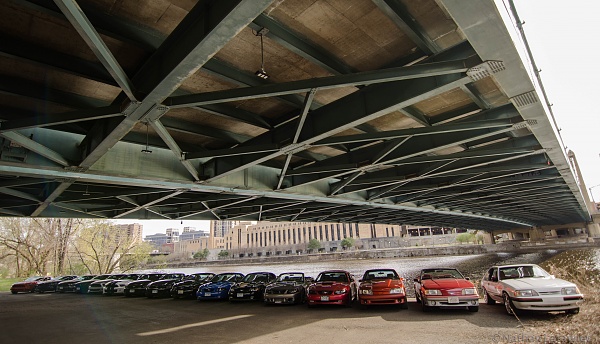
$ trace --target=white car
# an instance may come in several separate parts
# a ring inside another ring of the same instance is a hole
[[[493,266],[483,276],[482,283],[484,302],[491,306],[497,302],[504,303],[508,315],[523,310],[550,312],[555,311],[564,311],[571,314],[577,314],[584,297],[575,284],[555,277],[537,265],[533,264],[520,264],[516,265]]]

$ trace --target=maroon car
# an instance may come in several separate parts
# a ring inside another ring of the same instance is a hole
[[[313,284],[310,285],[307,290],[307,300],[308,308],[317,305],[343,305],[350,307],[352,303],[356,298],[357,290],[355,279],[348,271],[340,270],[328,270],[320,273]]]
[[[11,293],[16,294],[20,292],[25,293],[30,293],[34,292],[36,286],[37,286],[38,282],[50,280],[53,277],[47,276],[45,277],[39,276],[28,277],[25,281],[14,283],[10,289]]]

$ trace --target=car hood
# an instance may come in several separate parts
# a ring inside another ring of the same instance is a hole
[[[442,289],[463,288],[470,288],[474,287],[473,283],[467,280],[463,279],[457,279],[445,278],[443,279],[430,279],[422,281],[422,285],[427,289]]]
[[[377,280],[365,281],[360,284],[361,287],[371,286],[374,289],[395,288],[399,288],[403,286],[403,284],[400,280],[390,279],[386,279],[384,280]]]
[[[178,281],[177,279],[169,279],[167,280],[161,280],[149,283],[148,286],[148,287],[157,286],[161,286],[165,285],[172,284]]]
[[[314,284],[314,287],[319,288],[330,289],[334,289],[346,287],[350,284],[347,282],[318,282]]]
[[[36,284],[40,282],[35,281],[29,281],[27,282],[23,281],[21,282],[17,282],[11,285],[16,286],[23,285]]]
[[[267,288],[271,289],[276,288],[294,288],[299,287],[304,285],[300,282],[293,282],[289,281],[291,282],[280,282],[272,283],[267,286]]]
[[[206,285],[203,286],[203,288],[217,288],[230,287],[237,282],[213,282],[215,283],[210,283]]]
[[[561,279],[549,277],[541,277],[536,278],[522,278],[505,280],[501,281],[503,283],[517,290],[522,289],[533,289],[537,290],[554,289],[558,289],[566,287],[575,287],[575,284]]]
[[[237,284],[233,287],[238,288],[250,288],[254,287],[263,286],[266,284],[262,282],[242,282]]]

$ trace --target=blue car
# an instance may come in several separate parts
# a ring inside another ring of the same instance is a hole
[[[198,300],[207,300],[228,299],[228,294],[231,287],[242,280],[244,277],[244,275],[240,273],[222,273],[217,275],[208,283],[200,286],[196,294]]]

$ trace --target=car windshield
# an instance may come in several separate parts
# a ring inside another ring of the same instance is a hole
[[[283,273],[285,274],[280,274],[277,279],[278,282],[304,282],[304,274],[300,273]]]
[[[33,276],[35,277],[30,277],[25,280],[25,282],[29,282],[36,281],[42,278],[43,277],[37,276]]]
[[[182,274],[181,274],[177,273],[179,274],[166,274],[161,277],[161,279],[178,279],[182,277]]]
[[[106,279],[110,277],[110,275],[100,275],[93,278],[96,280],[102,280]]]
[[[344,272],[326,272],[319,274],[319,275],[316,280],[318,282],[348,282],[348,278]]]
[[[399,277],[395,270],[370,270],[366,271],[364,276],[363,277],[364,281],[380,279],[399,279]]]
[[[253,273],[246,275],[242,281],[243,282],[268,282],[269,278],[269,275],[266,273]]]
[[[520,278],[535,278],[546,277],[550,276],[547,272],[540,267],[535,265],[526,265],[522,266],[501,267],[499,270],[499,279],[502,280]]]
[[[207,273],[208,274],[194,274],[185,276],[184,280],[192,280],[201,281],[206,279],[210,277],[212,275]]]
[[[122,279],[129,280],[136,280],[139,276],[139,274],[129,274],[122,278]]]
[[[239,275],[235,274],[218,274],[220,275],[216,275],[211,281],[212,282],[217,282],[232,281],[236,279]]]
[[[458,270],[454,269],[425,269],[422,271],[421,280],[430,279],[442,279],[446,278],[455,279],[464,279],[464,277]]]

